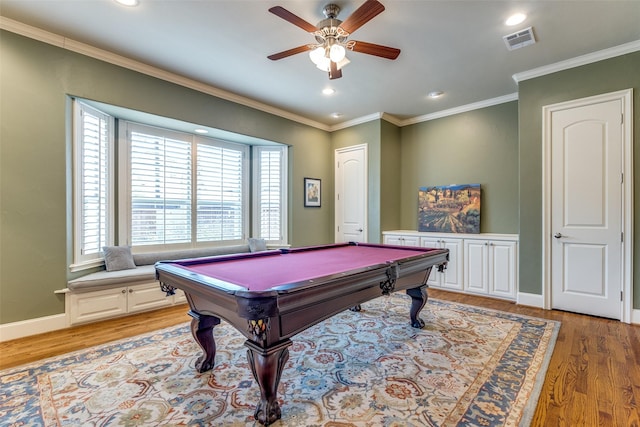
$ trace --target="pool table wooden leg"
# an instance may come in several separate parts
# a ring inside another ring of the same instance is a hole
[[[189,311],[189,315],[192,317],[191,326],[191,331],[194,338],[204,353],[197,359],[195,366],[198,372],[202,373],[212,369],[214,367],[215,363],[216,346],[213,334],[213,328],[220,323],[221,319],[215,316],[199,314],[193,311]]]
[[[244,343],[248,349],[247,354],[248,360],[254,377],[258,383],[261,393],[261,399],[255,408],[254,418],[263,425],[267,426],[275,422],[281,418],[281,410],[277,398],[277,390],[281,377],[282,371],[289,357],[288,347],[292,344],[291,340],[287,339],[269,348],[264,348],[249,340]]]
[[[428,299],[427,286],[423,286],[415,288],[407,289],[406,292],[412,299],[410,311],[411,326],[415,328],[422,328],[425,326],[425,322],[419,318],[419,314],[422,309],[427,302]]]

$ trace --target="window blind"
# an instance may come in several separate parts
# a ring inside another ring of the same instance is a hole
[[[237,240],[243,238],[243,170],[243,152],[238,149],[202,144],[197,144],[197,241]]]
[[[281,240],[282,212],[282,149],[275,150],[263,149],[259,150],[259,172],[258,193],[259,201],[258,206],[260,218],[259,221],[259,237],[268,240]]]
[[[108,117],[84,105],[80,105],[79,144],[80,173],[79,186],[80,197],[78,201],[80,207],[79,214],[80,252],[82,256],[100,253],[102,247],[108,244],[108,228],[109,198],[108,171],[109,167],[110,121]]]
[[[132,131],[129,136],[130,148],[130,157],[131,225],[130,241],[132,246],[184,243],[191,241],[192,170],[191,142],[145,133]]]

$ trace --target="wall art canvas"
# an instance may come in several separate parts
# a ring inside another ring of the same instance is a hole
[[[481,192],[480,184],[465,184],[457,185],[420,187],[418,195],[418,230],[424,232],[471,233],[480,233],[480,214]]]

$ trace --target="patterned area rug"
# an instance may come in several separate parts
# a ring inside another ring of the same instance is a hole
[[[557,322],[430,299],[420,315],[427,325],[422,331],[410,327],[408,315],[410,299],[401,293],[364,303],[361,312],[346,311],[294,337],[279,389],[283,418],[273,426],[508,426],[527,425],[533,412],[559,327]],[[185,325],[175,327],[0,372],[0,426],[245,426],[254,424],[253,412],[260,393],[247,362],[243,336],[224,322],[214,330],[217,344],[216,367],[210,372],[198,374],[193,367],[200,350]]]

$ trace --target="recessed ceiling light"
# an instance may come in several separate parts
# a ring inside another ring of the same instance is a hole
[[[200,128],[196,129],[194,131],[199,134],[207,134],[208,132],[208,130]]]
[[[521,23],[526,19],[526,15],[522,13],[518,13],[511,15],[505,22],[506,25],[511,26],[517,25]]]
[[[444,93],[443,91],[432,91],[428,93],[427,96],[432,99],[436,99],[441,97],[445,94]]]
[[[325,95],[331,95],[335,93],[335,89],[331,88],[326,88],[321,92]]]
[[[343,113],[335,112],[331,114],[331,117],[336,118],[338,118],[342,116],[342,114]]]
[[[118,3],[122,5],[131,7],[136,6],[139,4],[139,0],[114,0]]]

